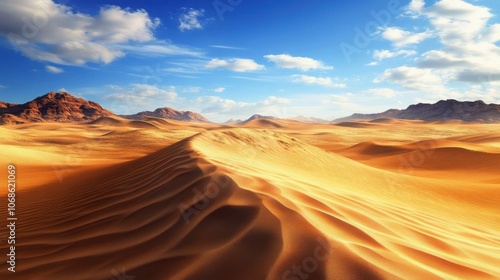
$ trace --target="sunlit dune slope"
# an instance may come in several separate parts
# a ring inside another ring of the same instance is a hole
[[[19,205],[18,250],[19,271],[11,279],[111,279],[114,272],[123,270],[139,279],[301,279],[294,267],[309,264],[308,269],[299,272],[311,279],[452,279],[492,279],[500,274],[497,261],[500,257],[499,190],[487,191],[475,184],[454,185],[445,180],[419,178],[380,170],[323,150],[286,135],[267,130],[235,128],[206,131],[139,159],[107,168],[93,174],[83,171],[66,179],[70,187],[49,185],[25,191]],[[6,263],[0,265],[0,279],[7,277]],[[0,219],[5,219],[5,213],[0,213]],[[7,244],[0,244],[4,252]]]
[[[347,148],[336,150],[336,152],[368,165],[387,170],[426,177],[436,177],[451,180],[460,180],[459,185],[464,181],[476,181],[500,184],[500,151],[498,144],[499,134],[482,134],[457,137],[451,137],[447,139],[436,139],[420,141],[407,144],[378,143],[369,141],[360,143]]]
[[[487,278],[500,273],[493,264],[499,255],[497,214],[500,207],[500,189],[493,189],[491,184],[480,185],[467,183],[459,185],[446,180],[426,179],[378,170],[362,165],[341,156],[335,155],[274,132],[238,131],[233,130],[214,133],[195,139],[194,144],[212,161],[238,173],[234,178],[239,185],[255,192],[262,192],[290,208],[294,207],[310,222],[330,239],[341,241],[360,257],[384,271],[403,278],[410,278],[416,273],[423,276],[430,272],[436,277]],[[257,176],[273,186],[273,193],[257,184],[251,185],[243,183]],[[347,225],[355,227],[356,231],[350,231]],[[365,236],[364,240],[359,240],[359,234]],[[483,231],[490,232],[483,236]]]
[[[124,126],[128,127],[141,128],[158,129],[159,128],[155,125],[151,123],[145,121],[135,120],[129,120],[114,116],[110,116],[108,117],[103,117],[88,123],[91,124],[105,125],[112,126]]]
[[[17,165],[21,174],[19,178],[19,191],[51,183],[59,185],[64,178],[81,169],[101,169],[107,166],[137,158],[151,153],[178,141],[214,126],[213,124],[186,123],[155,118],[149,118],[139,121],[132,121],[117,117],[104,117],[87,124],[53,123],[33,123],[17,125],[6,125],[0,126],[0,150],[1,162],[5,164],[13,163]],[[0,195],[6,194],[8,188],[0,188]]]

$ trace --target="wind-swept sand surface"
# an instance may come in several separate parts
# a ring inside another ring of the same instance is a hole
[[[335,124],[306,124],[295,121],[257,120],[241,125],[192,124],[153,119],[131,121],[118,118],[104,118],[87,125],[39,124],[0,127],[2,167],[12,162],[18,168],[16,274],[8,272],[4,260],[0,265],[0,279],[112,279],[121,273],[140,279],[500,279],[500,140],[499,125],[476,125],[460,123],[432,123],[386,119]],[[0,211],[0,220],[6,221],[6,211]],[[7,243],[1,242],[1,252],[7,252]],[[1,193],[5,200],[6,190]]]

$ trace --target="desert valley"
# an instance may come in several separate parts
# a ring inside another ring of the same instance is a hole
[[[450,104],[446,110],[425,107],[439,116],[432,120],[393,118],[365,118],[313,123],[259,116],[234,124],[218,124],[209,122],[199,114],[164,108],[131,116],[117,116],[97,104],[63,93],[49,93],[23,105],[2,103],[2,125],[0,129],[2,168],[12,163],[16,170],[16,273],[11,275],[4,260],[0,265],[0,279],[369,279],[494,279],[500,277],[498,262],[500,258],[500,125],[493,104],[486,108],[490,117],[469,111],[482,119],[469,122],[453,119],[456,110],[483,108],[483,103],[440,102],[439,107]],[[5,242],[8,232],[1,233],[0,252],[8,252],[10,245]],[[7,200],[7,188],[1,188],[0,196]],[[0,221],[8,218],[6,211],[0,211]],[[7,185],[7,176],[2,176],[2,185]]]
[[[271,1],[259,0],[164,1],[150,0],[0,0],[0,280],[496,280],[500,278],[500,0]]]

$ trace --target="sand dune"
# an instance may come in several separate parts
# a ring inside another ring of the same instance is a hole
[[[86,155],[88,159],[58,183],[41,181],[38,185],[24,191],[17,211],[20,218],[17,247],[19,268],[14,277],[6,272],[6,264],[1,264],[0,277],[11,279],[109,279],[122,269],[137,279],[302,279],[470,279],[493,279],[500,275],[496,262],[500,257],[500,225],[498,221],[500,194],[497,184],[472,180],[449,181],[443,176],[478,166],[485,169],[484,174],[492,174],[500,161],[497,154],[487,150],[494,146],[472,149],[476,144],[497,139],[489,134],[438,141],[432,159],[416,169],[440,170],[447,157],[456,156],[443,171],[442,176],[427,176],[423,173],[407,174],[391,168],[393,157],[404,155],[423,147],[422,142],[385,143],[365,142],[343,150],[350,158],[326,151],[294,136],[300,134],[287,128],[298,125],[279,121],[281,133],[267,127],[268,123],[257,123],[266,129],[234,128],[202,130],[188,134],[164,148],[129,162],[113,161],[93,169],[90,161],[114,154],[112,143],[124,137],[139,142],[163,138],[168,131],[121,127],[109,131],[109,124],[92,126],[86,137],[94,137],[107,144]],[[333,126],[319,125],[303,131],[302,139],[333,137],[331,132],[317,132]],[[28,161],[20,148],[7,154],[22,166]],[[31,154],[36,158],[50,157],[56,165],[62,159],[52,154]],[[12,131],[6,128],[7,144],[13,145]],[[379,160],[379,164],[368,164],[363,156]],[[61,127],[76,134],[77,126]],[[34,168],[31,172],[47,173],[47,170]],[[48,129],[46,124],[30,129]],[[350,137],[349,130],[339,137]],[[1,243],[0,248],[5,251],[7,244]],[[136,146],[138,156],[143,151]],[[6,218],[2,211],[0,219]]]
[[[158,129],[158,127],[152,123],[146,121],[136,120],[129,120],[125,119],[115,116],[109,116],[107,117],[103,117],[88,123],[91,124],[103,125],[112,126],[122,126],[138,128],[143,128]]]
[[[256,128],[283,128],[283,124],[282,126],[278,121],[274,120],[266,119],[255,119],[246,122],[241,125],[241,126],[245,127]]]

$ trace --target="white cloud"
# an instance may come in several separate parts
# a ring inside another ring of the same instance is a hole
[[[328,87],[343,88],[347,87],[345,83],[337,83],[333,81],[330,77],[318,77],[303,75],[293,75],[293,81],[297,83],[313,84],[325,86]]]
[[[423,54],[421,59],[417,62],[417,66],[436,70],[443,75],[450,76],[455,80],[471,83],[490,83],[500,80],[500,48],[497,43],[500,39],[500,24],[488,25],[488,22],[493,16],[488,8],[471,4],[461,0],[440,0],[430,7],[420,9],[418,15],[428,19],[435,30],[443,46],[442,50],[431,50]]]
[[[419,66],[423,68],[427,68],[442,69],[452,67],[471,66],[468,61],[467,61],[462,58],[458,58],[451,54],[441,51],[436,50],[432,50],[423,54],[421,59],[418,63],[418,67]]]
[[[143,52],[147,53],[181,55],[195,55],[187,50],[156,39],[153,32],[160,23],[159,19],[150,17],[148,13],[142,9],[137,10],[125,9],[115,6],[103,6],[96,15],[81,13],[64,4],[57,4],[50,0],[33,1],[29,0],[20,0],[16,1],[0,1],[0,35],[5,37],[15,49],[31,59],[64,65],[83,65],[87,63],[110,63],[116,59],[124,56],[126,51]]]
[[[176,88],[162,88],[146,84],[133,84],[128,88],[114,88],[114,93],[108,94],[103,97],[113,103],[110,107],[112,109],[121,106],[125,106],[131,109],[126,113],[130,113],[136,108],[149,108],[154,106],[161,107],[170,102],[176,101],[179,95],[174,90]]]
[[[240,102],[230,99],[225,99],[218,96],[203,96],[189,102],[191,108],[195,111],[200,112],[210,119],[214,119],[217,121],[224,121],[230,118],[236,118],[245,119],[254,114],[270,115],[278,117],[285,117],[286,108],[290,102],[289,99],[270,96],[263,100],[255,102]]]
[[[423,0],[412,0],[404,12],[412,18],[418,18],[419,22],[426,20],[430,25],[431,29],[421,33],[410,33],[397,27],[391,27],[386,29],[383,37],[390,40],[397,48],[418,43],[429,36],[437,37],[441,46],[428,50],[416,59],[413,67],[405,66],[388,69],[373,81],[376,83],[388,82],[412,91],[417,91],[421,93],[420,97],[430,100],[454,98],[460,100],[483,100],[487,102],[498,102],[500,98],[500,47],[498,43],[500,39],[500,24],[491,24],[490,22],[494,17],[490,9],[470,1],[458,0],[438,0],[432,5],[426,6]],[[395,52],[375,52],[374,56],[381,60],[386,58],[395,56]],[[388,91],[370,90],[365,93],[371,93],[377,95],[391,97],[396,92]]]
[[[53,66],[46,65],[48,66],[45,67],[47,72],[56,74],[63,73],[64,71],[63,69]]]
[[[199,10],[193,9],[185,9],[185,13],[181,14],[178,19],[179,21],[179,29],[182,31],[199,29],[203,29],[202,23],[200,22],[200,18],[204,16],[204,11],[203,9]]]
[[[225,60],[217,59],[213,59],[204,66],[208,69],[225,68],[232,71],[239,72],[244,72],[260,70],[264,69],[264,66],[257,63],[251,59],[234,58]]]
[[[402,47],[417,44],[428,38],[432,36],[432,32],[428,30],[420,33],[415,33],[403,30],[397,27],[388,27],[383,30],[382,35],[383,38],[390,41],[395,47]]]
[[[224,87],[223,87],[219,87],[213,90],[213,91],[217,93],[221,93],[226,90],[225,89]]]
[[[378,64],[378,62],[374,61],[372,62],[371,62],[365,65],[368,66],[377,66]]]
[[[373,54],[373,58],[380,61],[386,59],[395,57],[399,56],[403,56],[407,57],[416,55],[417,53],[416,51],[412,50],[399,50],[395,51],[383,50],[375,50]]]
[[[293,69],[298,69],[303,71],[307,71],[312,69],[330,70],[334,68],[331,66],[325,66],[322,62],[306,57],[297,57],[291,56],[287,54],[280,54],[278,55],[265,55],[264,57],[273,62],[280,68]]]
[[[406,13],[410,15],[415,17],[417,16],[423,11],[425,4],[424,0],[412,0],[408,5],[406,9]]]
[[[484,7],[476,6],[461,0],[441,0],[434,5],[424,10],[423,14],[431,20],[431,23],[436,29],[442,42],[447,45],[468,42],[476,38],[485,26],[489,19],[493,17],[488,8]]]
[[[380,83],[385,81],[397,84],[411,90],[425,91],[436,92],[442,92],[447,90],[443,86],[445,82],[442,77],[438,76],[430,69],[422,69],[414,67],[401,66],[401,67],[394,68],[385,70],[383,74],[374,80],[375,83]]]

